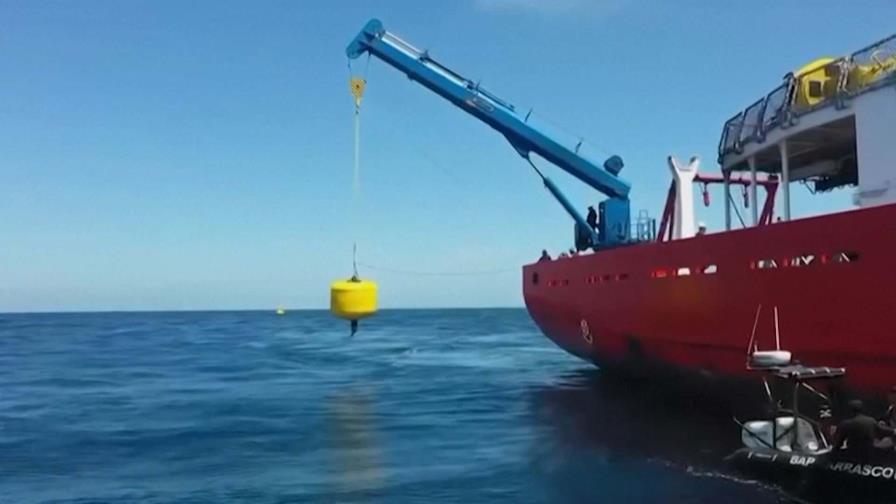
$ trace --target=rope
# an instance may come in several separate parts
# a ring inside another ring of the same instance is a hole
[[[353,179],[353,191],[352,214],[351,218],[352,224],[353,246],[353,251],[352,260],[354,277],[358,279],[357,258],[357,243],[358,231],[357,218],[360,195],[360,107],[356,105],[354,116],[354,156]]]
[[[404,270],[374,265],[362,262],[358,265],[371,269],[391,273],[415,276],[482,276],[504,274],[510,272],[521,272],[521,267],[497,269],[491,270],[469,271],[442,272],[426,271]]]
[[[359,77],[354,76],[350,59],[348,63],[350,89],[355,100],[354,121],[354,155],[353,178],[352,226],[353,244],[352,259],[354,278],[358,278],[358,265],[368,268],[391,273],[418,276],[477,276],[494,275],[520,271],[520,267],[478,271],[442,272],[405,270],[385,267],[364,263],[357,260],[357,246],[358,236],[357,215],[361,189],[360,172],[360,105],[366,83],[366,75],[369,69],[370,55],[368,52],[368,58],[365,66],[363,75]],[[540,170],[527,158],[528,162],[540,177],[545,179]]]
[[[358,228],[357,219],[359,204],[361,187],[360,174],[360,111],[361,101],[366,83],[366,75],[369,67],[370,55],[368,55],[367,63],[362,77],[354,77],[350,60],[348,60],[349,80],[350,91],[354,98],[355,107],[354,110],[354,156],[352,189],[353,195],[351,214],[351,225],[353,240],[352,258],[353,272],[353,279],[359,279],[358,271],[357,254]]]

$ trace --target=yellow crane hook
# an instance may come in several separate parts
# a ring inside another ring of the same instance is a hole
[[[352,77],[350,80],[350,90],[355,100],[356,109],[360,108],[361,101],[365,88],[366,80],[360,77]]]

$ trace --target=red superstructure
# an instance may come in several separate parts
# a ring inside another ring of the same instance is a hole
[[[676,222],[678,232],[663,232],[660,239],[526,265],[522,273],[525,304],[540,329],[562,349],[598,365],[637,371],[663,367],[715,377],[746,377],[746,349],[758,306],[768,307],[759,323],[759,347],[774,346],[773,306],[779,308],[781,343],[800,361],[849,368],[847,387],[868,395],[883,395],[896,383],[896,53],[894,36],[848,57],[818,61],[788,76],[783,84],[726,123],[718,152],[722,175],[717,179],[694,173],[685,182],[724,182],[727,195],[731,184],[743,182],[746,173],[752,213],[743,229],[732,229],[730,199],[726,202],[726,231],[694,235],[692,190],[681,184],[666,203],[663,231]],[[803,180],[819,191],[855,186],[855,209],[828,215],[790,219],[789,183]],[[782,197],[781,221],[772,220],[773,200],[761,211],[756,188],[765,186],[769,198]]]

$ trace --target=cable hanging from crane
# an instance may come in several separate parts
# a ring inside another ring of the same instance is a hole
[[[367,73],[369,69],[370,56],[368,56],[364,71],[361,76],[356,76],[352,69],[351,60],[348,60],[349,78],[350,91],[354,99],[354,152],[352,192],[353,197],[351,213],[353,242],[353,250],[352,254],[353,272],[354,278],[358,278],[357,261],[357,240],[358,230],[357,219],[360,196],[360,115],[361,103],[365,89],[367,80]]]
[[[374,282],[361,279],[358,273],[357,252],[358,233],[357,218],[360,195],[360,108],[366,84],[366,67],[364,76],[354,76],[351,67],[351,61],[349,61],[349,87],[354,100],[354,153],[351,212],[353,244],[352,249],[352,264],[353,274],[350,279],[337,281],[331,284],[330,295],[330,311],[336,316],[350,321],[351,336],[356,333],[359,319],[372,315],[376,312],[377,296],[377,286]]]

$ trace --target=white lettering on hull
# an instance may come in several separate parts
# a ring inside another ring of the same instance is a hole
[[[864,464],[856,464],[849,462],[837,462],[827,466],[828,469],[837,472],[881,479],[893,479],[896,474],[896,468],[892,467],[875,466]],[[794,464],[793,459],[790,463]]]
[[[795,455],[790,457],[790,464],[793,465],[809,466],[815,463],[816,460],[815,457],[801,456]]]

